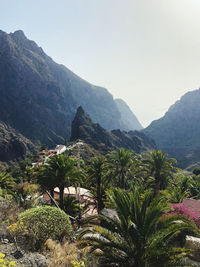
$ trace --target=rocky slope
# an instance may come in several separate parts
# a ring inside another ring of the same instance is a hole
[[[194,163],[199,160],[198,156],[200,155],[200,104],[200,89],[193,91],[191,91],[182,96],[180,100],[170,107],[168,111],[163,117],[158,120],[152,122],[143,132],[155,140],[158,146],[159,147],[168,152],[170,156],[176,157],[179,163],[179,166],[185,168],[190,164]]]
[[[21,159],[29,152],[34,152],[35,148],[35,147],[31,142],[31,141],[26,138],[9,126],[4,123],[0,123],[0,161],[4,162],[13,161],[17,159]]]
[[[137,153],[139,153],[150,150],[156,148],[154,141],[143,134],[137,131],[133,131],[127,132],[119,130],[108,131],[102,127],[97,123],[94,123],[88,115],[84,111],[82,107],[79,107],[72,123],[71,134],[71,141],[74,141],[78,139],[82,140],[88,144],[101,153],[105,154],[111,151],[122,147],[126,149],[133,150]]]
[[[0,121],[5,123],[18,130],[20,133],[33,142],[39,141],[50,146],[60,143],[64,143],[66,139],[70,136],[71,123],[76,112],[77,107],[81,105],[91,117],[94,122],[99,122],[105,129],[127,129],[132,130],[138,127],[123,121],[123,117],[119,108],[112,96],[106,89],[91,84],[82,79],[65,67],[56,63],[33,41],[28,40],[22,31],[18,31],[8,34],[0,30]],[[133,117],[134,122],[135,116],[129,111],[129,121]]]

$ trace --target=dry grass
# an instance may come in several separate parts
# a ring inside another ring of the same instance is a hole
[[[45,244],[50,251],[50,254],[49,263],[48,267],[53,267],[57,266],[64,267],[69,267],[73,266],[71,262],[74,261],[78,261],[79,259],[79,252],[75,244],[70,244],[67,242],[65,242],[62,246],[59,242],[48,239]]]
[[[69,244],[69,243],[65,241],[62,245],[57,241],[54,241],[50,239],[48,239],[45,244],[50,251],[49,257],[48,258],[49,262],[48,267],[58,267],[56,266],[63,267],[70,267],[74,266],[72,262],[84,262],[84,266],[89,267],[93,267],[98,266],[97,264],[97,260],[91,256],[88,252],[88,249],[78,249],[77,245],[78,244],[74,243]]]

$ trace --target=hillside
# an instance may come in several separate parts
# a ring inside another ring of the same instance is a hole
[[[123,116],[112,96],[105,88],[95,86],[82,79],[65,67],[56,63],[33,41],[28,40],[22,31],[18,31],[8,34],[0,30],[0,121],[7,124],[18,131],[33,142],[38,142],[53,146],[59,143],[64,143],[66,139],[70,137],[70,133],[71,123],[76,112],[77,107],[81,105],[91,117],[94,122],[99,122],[105,129],[124,129],[133,130],[137,128],[134,124],[130,124],[123,120]],[[135,116],[129,111],[129,121],[133,117],[134,122]]]
[[[200,119],[199,121],[200,113],[200,89],[188,92],[178,101],[173,105],[169,109],[163,117],[158,120],[152,122],[143,132],[155,140],[158,146],[169,153],[169,155],[177,158],[180,167],[186,167],[191,164],[199,161],[200,149]]]
[[[101,153],[105,154],[109,152],[118,148],[123,148],[133,150],[137,153],[139,153],[150,150],[155,149],[155,145],[154,141],[149,138],[144,134],[137,131],[131,131],[129,132],[118,130],[109,131],[100,126],[98,123],[94,123],[88,115],[84,111],[82,107],[79,107],[72,123],[71,134],[71,141],[74,141],[78,139],[82,140],[88,144]]]
[[[29,152],[33,152],[35,151],[35,147],[31,142],[31,141],[26,138],[9,126],[5,124],[0,122],[0,162],[3,162],[14,161],[17,159],[21,159]]]

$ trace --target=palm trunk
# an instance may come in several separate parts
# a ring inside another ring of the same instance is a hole
[[[125,175],[124,171],[122,171],[121,178],[121,188],[124,189],[125,189]]]
[[[51,200],[51,204],[55,204],[54,203],[52,199],[54,199],[54,188],[51,188],[50,190],[50,194],[52,198]]]
[[[101,187],[101,177],[99,176],[97,176],[97,206],[98,204],[97,209],[98,213],[100,213],[100,211],[104,208],[104,204],[102,200]]]
[[[60,193],[59,200],[59,206],[63,211],[64,207],[64,185],[61,185],[59,188]]]
[[[158,196],[160,191],[161,181],[160,174],[156,174],[155,177],[155,182],[154,193],[154,197],[157,197]]]

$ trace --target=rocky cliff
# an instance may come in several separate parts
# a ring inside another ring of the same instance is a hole
[[[0,123],[0,161],[5,162],[11,161],[15,161],[17,159],[22,159],[27,153],[35,151],[35,147],[30,140],[27,139],[14,129],[4,123]]]

